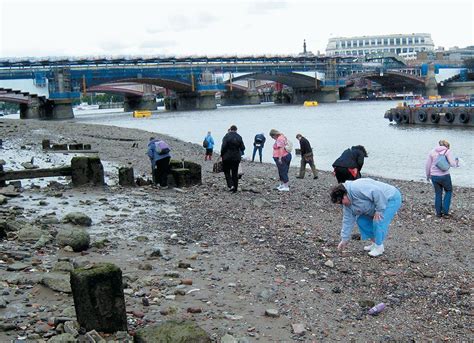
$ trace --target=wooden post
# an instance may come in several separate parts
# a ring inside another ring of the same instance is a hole
[[[71,271],[70,280],[77,320],[87,331],[94,330],[101,332],[112,333],[118,331],[127,331],[127,324],[126,309],[122,284],[122,272],[115,264],[105,263],[95,264],[92,268],[79,268]]]

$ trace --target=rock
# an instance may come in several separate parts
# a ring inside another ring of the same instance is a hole
[[[74,337],[74,336],[69,333],[65,333],[51,337],[48,341],[48,343],[74,343],[79,341]]]
[[[85,338],[87,339],[87,342],[96,343],[104,343],[107,341],[103,338],[102,338],[96,330],[91,330],[85,334]],[[118,335],[120,336],[116,337],[119,342],[131,342],[132,340],[128,336],[126,332],[125,334],[126,336],[121,339],[120,337],[124,336],[122,335]],[[118,334],[119,332],[121,333],[124,331],[120,331],[116,333]]]
[[[58,261],[53,267],[52,271],[59,272],[69,272],[73,270],[74,269],[73,264],[67,261]]]
[[[25,263],[14,263],[7,266],[7,271],[21,271],[29,267],[30,267],[30,265]]]
[[[270,207],[271,205],[271,203],[267,200],[263,198],[255,198],[252,203],[254,204],[252,205],[258,208],[266,207]]]
[[[306,329],[304,325],[305,324],[298,323],[296,324],[292,324],[292,330],[294,334],[301,336],[305,334],[306,333]]]
[[[235,320],[234,321],[243,319],[243,316],[239,315],[234,315],[226,313],[224,314],[224,318],[231,320]]]
[[[66,215],[62,220],[64,222],[69,222],[76,225],[85,226],[90,226],[92,225],[92,221],[90,217],[85,214],[81,212],[71,212]]]
[[[223,336],[220,341],[222,343],[238,343],[238,340],[232,336],[228,334],[227,334]]]
[[[39,240],[40,239],[42,235],[49,234],[45,231],[44,231],[37,227],[26,223],[24,223],[17,233],[17,237],[19,241],[35,242]]]
[[[180,277],[180,273],[177,271],[165,271],[164,276],[167,277],[174,278],[178,278]]]
[[[179,342],[208,343],[212,342],[207,333],[195,323],[190,321],[168,321],[156,326],[150,326],[137,330],[134,339],[135,343],[152,343]]]
[[[42,248],[43,247],[47,245],[47,243],[53,240],[53,238],[51,235],[47,234],[43,234],[34,245],[33,247],[36,249]]]
[[[11,185],[4,187],[0,187],[0,194],[9,197],[16,197],[20,195],[20,193],[15,188],[13,185]]]
[[[358,303],[360,307],[365,308],[370,308],[374,306],[375,306],[375,302],[371,300],[367,300],[363,299],[365,300],[360,300]]]
[[[90,236],[88,232],[84,229],[71,229],[67,228],[59,231],[56,237],[56,243],[62,247],[69,246],[74,250],[72,251],[79,252],[88,249],[90,244]]]
[[[188,307],[187,310],[188,313],[194,313],[192,314],[198,313],[202,313],[202,309],[198,307]]]
[[[265,311],[265,315],[269,317],[276,318],[280,316],[279,311],[275,309],[266,309]]]
[[[64,323],[64,330],[65,332],[70,334],[75,337],[77,337],[79,334],[80,326],[78,322],[76,321],[67,321],[65,322]]]
[[[16,329],[16,325],[13,323],[8,323],[0,322],[0,332],[4,332],[14,330]]]
[[[0,297],[0,309],[8,307],[7,306],[7,302],[5,298],[1,296]]]
[[[334,268],[334,262],[332,260],[328,260],[323,264],[326,266],[330,268]]]
[[[52,290],[67,293],[71,293],[71,287],[69,277],[70,276],[66,274],[54,273],[47,273],[43,275],[43,277],[41,283]]]
[[[34,163],[28,162],[24,162],[20,164],[22,165],[20,166],[22,166],[26,169],[38,169],[39,167],[39,166],[32,164]]]
[[[7,197],[3,196],[5,195],[0,195],[0,205],[6,204],[8,202]]]

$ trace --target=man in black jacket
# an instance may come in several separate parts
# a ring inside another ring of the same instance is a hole
[[[222,141],[221,152],[221,156],[223,164],[223,169],[228,187],[230,191],[234,193],[237,192],[238,184],[238,170],[242,155],[245,149],[245,145],[244,144],[241,136],[237,132],[237,127],[234,125],[232,125],[224,137]]]
[[[315,166],[313,152],[310,144],[308,140],[300,134],[296,134],[296,139],[298,139],[300,143],[301,159],[299,176],[298,174],[297,178],[303,179],[305,175],[306,168],[306,164],[309,164],[311,168],[313,174],[313,178],[316,179],[318,178],[318,172]]]
[[[338,183],[343,183],[348,180],[355,180],[361,178],[361,174],[360,172],[363,166],[365,157],[369,157],[365,148],[363,145],[352,146],[352,147],[345,150],[337,160],[333,163],[334,171]]]

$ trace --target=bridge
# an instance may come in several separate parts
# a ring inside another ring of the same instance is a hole
[[[156,109],[156,89],[166,89],[165,102],[168,110],[195,110],[216,108],[215,93],[220,91],[229,104],[242,103],[258,103],[252,80],[274,81],[292,88],[288,99],[289,103],[301,103],[307,100],[316,100],[320,102],[334,102],[339,99],[339,89],[353,87],[354,79],[366,78],[391,87],[423,89],[435,94],[437,85],[433,73],[423,72],[423,68],[417,67],[408,68],[400,58],[378,56],[374,59],[361,61],[354,57],[254,56],[250,57],[229,57],[139,58],[127,59],[123,58],[11,60],[0,60],[0,96],[6,101],[20,102],[20,118],[62,119],[73,117],[71,102],[83,93],[90,92],[102,92],[121,93],[125,98],[126,110],[145,109]],[[243,90],[232,86],[233,82],[244,79],[249,80],[249,89],[242,94]],[[27,91],[12,86],[20,80],[30,81],[34,89]],[[19,100],[9,94],[23,91],[23,97]],[[137,90],[129,85],[142,85],[142,90]],[[41,90],[44,95],[39,96]]]

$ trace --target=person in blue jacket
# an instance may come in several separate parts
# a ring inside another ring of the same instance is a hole
[[[352,181],[347,181],[333,188],[330,194],[332,203],[341,204],[343,208],[343,218],[341,232],[341,241],[338,246],[339,250],[345,249],[351,237],[351,232],[356,221],[359,227],[362,239],[369,239],[372,243],[363,249],[368,251],[370,256],[375,257],[380,256],[384,251],[384,242],[388,234],[390,224],[401,205],[402,200],[400,191],[394,186],[368,178],[362,178]]]
[[[171,157],[170,152],[170,147],[165,141],[151,137],[148,144],[147,150],[147,154],[150,159],[152,168],[153,184],[159,184],[160,188],[164,189],[168,188],[168,183],[169,165]]]
[[[254,141],[253,145],[254,147],[252,157],[252,162],[254,162],[255,156],[258,150],[260,163],[262,163],[262,152],[266,139],[263,133],[259,133],[254,137]]]
[[[205,161],[207,160],[211,161],[212,160],[213,150],[215,143],[210,131],[209,130],[203,142],[203,147],[206,149],[205,154]]]

